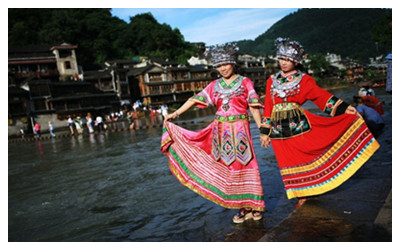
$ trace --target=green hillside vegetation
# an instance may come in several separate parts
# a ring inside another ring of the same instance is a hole
[[[140,14],[131,18],[129,23],[111,15],[111,9],[50,9],[8,8],[8,46],[23,45],[58,45],[65,42],[78,45],[78,63],[83,66],[85,70],[93,69],[106,60],[125,59],[131,59],[137,56],[146,56],[162,58],[184,63],[193,55],[198,54],[198,49],[192,44],[185,41],[183,36],[178,29],[172,29],[167,23],[159,24],[151,13]],[[370,57],[385,54],[391,51],[391,10],[385,9],[302,9],[283,18],[254,40],[239,41],[239,53],[247,53],[257,55],[271,55],[275,53],[274,40],[279,36],[292,38],[301,42],[305,47],[307,53],[335,53],[347,57],[365,61]]]
[[[278,37],[288,37],[298,41],[304,45],[306,52],[311,54],[316,53],[326,54],[327,52],[341,55],[342,58],[349,57],[363,62],[367,62],[369,57],[384,55],[391,52],[392,36],[391,26],[392,14],[392,9],[365,9],[301,9],[283,18],[254,40],[246,40],[237,42],[241,53],[247,53],[257,55],[273,55],[275,52],[274,40]]]
[[[86,69],[95,68],[97,64],[102,63],[106,60],[123,59],[131,59],[136,56],[147,56],[173,60],[184,63],[192,55],[197,54],[197,49],[190,43],[186,41],[178,29],[173,29],[167,24],[159,24],[151,13],[141,14],[132,17],[129,23],[111,15],[110,9],[8,9],[8,44],[12,46],[19,45],[57,45],[65,42],[78,45],[78,63]]]

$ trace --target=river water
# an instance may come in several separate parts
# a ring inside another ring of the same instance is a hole
[[[260,147],[258,130],[253,122],[251,127],[263,185],[267,207],[262,221],[234,225],[231,220],[236,211],[220,207],[182,186],[169,171],[167,158],[160,153],[161,119],[140,121],[144,124],[156,124],[146,129],[109,133],[84,134],[76,137],[63,137],[40,141],[32,141],[8,144],[8,233],[9,241],[154,241],[160,242],[165,241],[254,241],[262,237],[265,232],[275,226],[292,212],[297,200],[287,200],[272,148],[265,149]],[[191,130],[203,129],[213,117],[213,109],[205,109],[185,114],[175,122]],[[356,89],[331,91],[352,104],[351,96],[356,93]],[[306,108],[314,108],[313,104],[306,104]]]

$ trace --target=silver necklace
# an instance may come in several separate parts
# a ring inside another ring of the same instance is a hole
[[[244,93],[244,89],[242,85],[243,76],[239,76],[233,81],[237,82],[232,85],[233,82],[229,85],[224,82],[222,78],[218,79],[215,85],[214,90],[214,95],[216,99],[222,99],[222,103],[223,103],[222,109],[226,112],[229,110],[230,106],[229,107],[229,102],[234,96],[238,96]]]
[[[293,74],[285,78],[288,82],[283,81],[281,78],[278,78],[281,73],[282,72],[278,72],[273,78],[273,82],[271,88],[271,93],[283,99],[285,99],[289,96],[295,95],[295,94],[299,93],[300,89],[300,84],[303,74],[302,72],[297,72],[300,74],[296,77],[295,78]]]

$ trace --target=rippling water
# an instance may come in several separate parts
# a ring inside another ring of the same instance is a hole
[[[294,209],[295,200],[287,200],[272,149],[264,149],[260,147],[258,132],[254,122],[251,127],[262,179],[267,207],[264,219],[260,222],[235,225],[230,221],[236,211],[223,208],[203,198],[180,184],[169,171],[167,158],[159,152],[160,145],[161,127],[156,127],[143,130],[98,134],[21,143],[8,145],[8,229],[9,241],[227,241],[234,240],[249,241],[256,240],[290,213]],[[194,130],[205,128],[212,112],[201,110],[185,117],[195,121],[182,126]]]
[[[142,130],[80,136],[22,143],[9,145],[9,241],[224,241],[237,230],[246,230],[232,224],[231,219],[236,211],[220,207],[182,186],[169,171],[167,158],[159,151],[160,145],[161,127]],[[193,130],[203,128],[212,117],[196,113],[191,117],[197,122],[181,125]],[[283,191],[279,188],[278,196],[271,191],[270,207],[275,206]],[[263,167],[265,176],[270,172],[278,173],[276,169]],[[268,224],[273,220],[283,219],[275,216],[265,220]],[[255,124],[251,124],[255,136],[254,140],[258,140]],[[262,224],[255,226],[262,230],[254,237],[260,237],[260,232],[265,228]],[[274,161],[272,151],[265,155]]]

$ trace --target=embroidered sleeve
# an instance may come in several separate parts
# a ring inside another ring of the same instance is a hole
[[[200,108],[205,108],[215,103],[214,102],[213,98],[214,99],[212,94],[215,81],[214,81],[207,85],[203,90],[192,97],[191,96],[190,100],[194,101],[196,106]]]
[[[271,131],[271,119],[268,117],[262,117],[262,122],[260,128],[260,130],[259,128],[261,134],[270,135]]]
[[[258,95],[256,94],[254,90],[252,91],[254,91],[254,95],[248,99],[249,106],[256,107],[263,107],[263,106],[260,100]]]
[[[323,111],[331,116],[336,116],[344,113],[349,105],[342,100],[336,97],[326,90],[321,88],[317,85],[315,81],[312,77],[308,76],[307,81],[303,85],[305,88],[305,92],[306,98],[312,101]]]
[[[263,107],[263,106],[260,100],[259,96],[256,92],[254,88],[253,82],[248,78],[245,78],[246,82],[245,86],[246,86],[248,93],[247,101],[249,105],[249,106],[254,107]]]
[[[324,112],[330,115],[331,116],[335,116],[339,115],[344,114],[349,104],[340,99],[335,96],[332,96],[327,102],[325,106]]]

